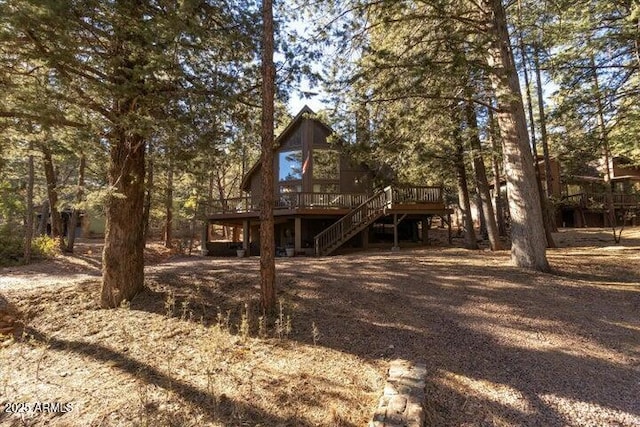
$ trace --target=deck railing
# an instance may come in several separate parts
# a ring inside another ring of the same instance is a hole
[[[391,187],[388,187],[367,199],[357,207],[320,233],[314,239],[314,244],[316,256],[326,255],[332,250],[336,248],[342,243],[347,240],[360,230],[382,215],[385,209],[391,206],[392,195],[393,191]]]
[[[370,197],[362,193],[325,193],[303,192],[293,192],[291,193],[283,193],[275,195],[274,208],[278,210],[305,209],[353,209],[361,205]],[[389,196],[392,203],[403,204],[428,204],[435,203],[444,204],[443,196],[441,187],[395,187],[390,190]],[[207,210],[207,215],[220,214],[256,212],[260,209],[259,199],[248,196],[212,201]]]
[[[607,193],[578,193],[561,197],[561,203],[568,204],[579,205],[586,208],[605,207],[607,202]],[[633,194],[613,193],[612,195],[614,207],[618,208],[629,207],[640,207],[640,194]]]
[[[440,187],[405,187],[395,188],[395,186],[392,190],[393,203],[404,204],[438,203],[443,203],[442,188]]]
[[[276,195],[275,206],[276,209],[317,208],[328,209],[350,209],[359,205],[368,197],[364,194],[352,193],[317,193],[299,192],[297,193],[285,193]]]
[[[359,193],[319,193],[298,192],[294,193],[288,193],[276,194],[274,202],[274,209],[279,210],[297,209],[301,208],[334,209],[351,209],[361,204],[369,196]],[[244,213],[247,212],[257,212],[260,208],[260,201],[249,196],[239,198],[232,198],[224,200],[215,200],[209,206],[206,214]]]
[[[246,197],[223,199],[225,200],[213,200],[208,206],[206,212],[209,216],[211,214],[230,213],[236,213],[251,212],[255,210],[250,196],[244,196]]]

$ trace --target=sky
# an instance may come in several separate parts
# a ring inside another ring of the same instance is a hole
[[[293,93],[288,103],[288,110],[291,115],[295,115],[306,105],[310,108],[315,112],[318,112],[328,107],[323,103],[320,99],[322,95],[317,95],[309,99],[306,98],[304,99]]]
[[[320,87],[314,86],[311,88],[307,79],[303,78],[300,86],[291,95],[287,106],[290,114],[294,116],[306,105],[315,112],[328,108],[328,105],[320,101],[325,95]],[[288,23],[292,31],[297,33],[303,37],[306,38],[311,36],[312,26],[307,21],[304,16],[301,16],[292,22]],[[309,98],[302,98],[300,93],[295,93],[300,91],[316,93],[319,94]],[[281,54],[276,53],[276,59],[284,60]],[[317,73],[319,67],[317,63],[312,66]]]

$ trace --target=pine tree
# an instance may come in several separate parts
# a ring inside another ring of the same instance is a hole
[[[213,2],[158,3],[141,0],[121,0],[89,3],[15,0],[0,3],[0,38],[2,59],[0,70],[1,81],[9,90],[2,95],[13,101],[0,107],[0,117],[12,122],[31,123],[48,130],[72,127],[83,129],[101,143],[95,149],[108,151],[106,206],[107,219],[103,264],[102,306],[114,307],[131,298],[143,288],[145,209],[145,155],[148,141],[174,125],[176,113],[182,121],[191,110],[217,104],[221,110],[232,100],[237,101],[251,92],[254,85],[251,61],[255,58],[255,14],[248,3],[239,0],[229,7]],[[37,78],[46,75],[44,83]]]
[[[489,17],[489,28],[492,39],[491,47],[488,52],[488,61],[492,69],[490,76],[497,101],[497,115],[502,143],[511,221],[511,259],[516,266],[543,271],[549,270],[549,266],[546,256],[546,241],[539,195],[535,183],[535,174],[518,77],[510,42],[505,11],[501,0],[484,0],[483,5]]]
[[[262,104],[261,127],[261,175],[262,193],[260,219],[260,255],[261,303],[263,310],[269,312],[274,310],[276,305],[275,270],[275,258],[274,219],[273,215],[274,201],[274,103],[275,81],[275,69],[273,61],[274,49],[273,7],[272,0],[262,0],[262,7],[262,41]]]

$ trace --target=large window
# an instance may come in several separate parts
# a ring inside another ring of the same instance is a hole
[[[302,179],[302,170],[303,166],[302,161],[302,150],[295,150],[293,151],[281,152],[279,155],[279,181],[293,181]]]
[[[313,178],[317,180],[339,180],[339,175],[340,171],[339,166],[339,153],[334,150],[329,150],[315,149],[313,152]]]

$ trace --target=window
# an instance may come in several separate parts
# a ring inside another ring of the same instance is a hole
[[[287,181],[302,180],[302,151],[300,150],[283,152],[279,153],[279,181]]]
[[[325,150],[315,149],[313,152],[313,178],[317,180],[338,180],[340,171],[339,166],[339,153],[334,150]]]

